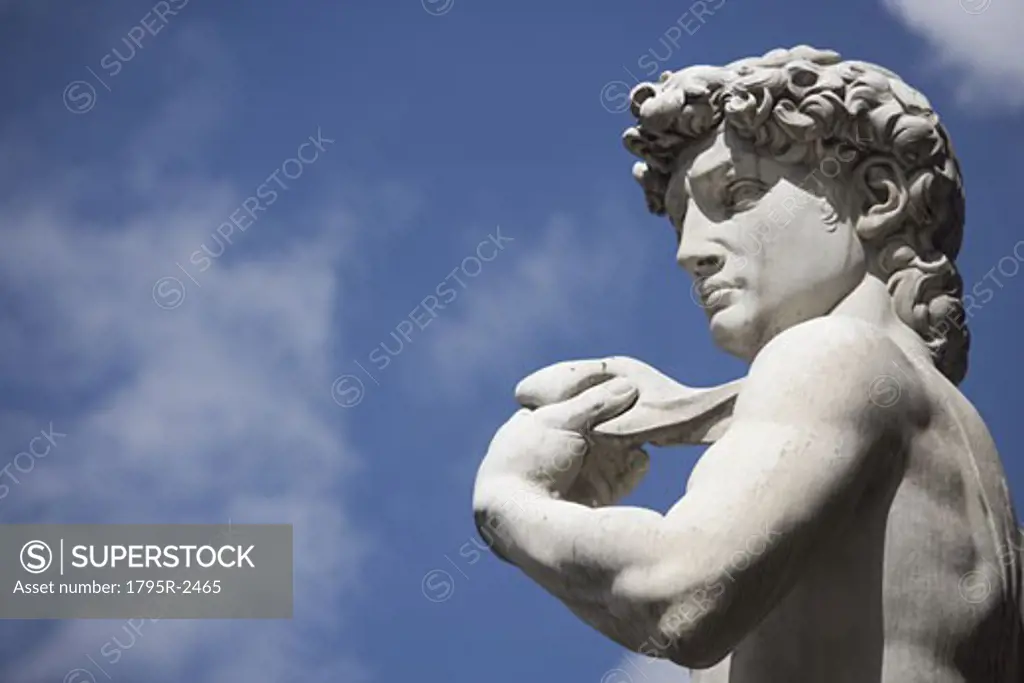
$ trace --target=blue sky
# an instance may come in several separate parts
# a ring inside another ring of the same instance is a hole
[[[619,354],[639,357],[689,385],[734,379],[744,368],[714,349],[684,273],[675,266],[670,225],[647,214],[619,136],[630,121],[620,107],[622,90],[662,69],[727,61],[803,42],[890,67],[926,93],[950,129],[967,180],[968,220],[960,264],[967,286],[987,279],[994,294],[971,318],[974,339],[965,391],[988,421],[1004,459],[1018,506],[1024,497],[1020,323],[1024,288],[1013,203],[1019,191],[1024,69],[1022,5],[1005,0],[893,0],[866,3],[712,1],[702,23],[684,3],[560,2],[471,3],[467,0],[272,3],[1,0],[2,62],[0,273],[6,300],[0,309],[1,455],[6,466],[41,429],[61,433],[47,457],[34,460],[0,502],[4,522],[291,522],[295,526],[296,618],[280,622],[160,621],[130,640],[122,621],[2,622],[0,678],[15,683],[58,681],[77,668],[102,681],[253,681],[558,680],[629,683],[687,680],[681,668],[634,662],[508,566],[478,548],[470,507],[472,476],[494,430],[514,409],[512,387],[526,373],[557,360]],[[658,450],[649,476],[631,501],[664,510],[680,494],[697,450]],[[244,219],[247,198],[278,193],[254,219]],[[113,637],[129,645],[113,665],[98,653]],[[432,295],[445,304],[426,318],[421,303]]]

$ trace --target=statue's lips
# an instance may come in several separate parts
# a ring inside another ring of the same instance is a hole
[[[726,431],[732,415],[733,405],[742,385],[742,379],[714,387],[698,389],[680,386],[678,395],[662,395],[655,397],[645,397],[642,389],[635,404],[623,414],[595,427],[593,432],[602,436],[622,438],[635,443],[649,443],[660,446],[686,444],[709,444],[715,442]]]
[[[701,305],[709,315],[721,310],[730,304],[734,294],[738,291],[734,286],[728,285],[722,285],[699,290]]]

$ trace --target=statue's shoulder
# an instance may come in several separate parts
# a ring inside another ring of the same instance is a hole
[[[882,329],[864,321],[840,316],[827,316],[810,320],[785,330],[770,341],[753,361],[743,393],[754,392],[765,398],[771,393],[778,395],[784,392],[797,400],[827,411],[837,408],[872,411],[878,404],[872,398],[886,382],[897,376],[902,384],[898,389],[905,395],[917,395],[919,390],[913,377],[903,375],[897,371],[908,364],[902,349]]]
[[[801,364],[814,363],[849,365],[854,362],[869,369],[888,364],[904,355],[898,345],[879,327],[858,319],[842,316],[825,316],[812,319],[791,327],[774,337],[764,348],[755,361],[769,360],[776,363],[801,359]]]

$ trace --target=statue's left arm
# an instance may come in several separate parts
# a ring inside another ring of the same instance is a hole
[[[634,507],[592,508],[560,498],[580,464],[571,458],[582,453],[576,432],[612,416],[620,399],[601,384],[560,405],[520,412],[497,434],[478,474],[474,499],[478,527],[500,556],[516,565],[586,621],[627,648],[702,669],[724,658],[791,588],[817,548],[845,529],[866,486],[895,472],[920,391],[910,384],[915,373],[894,344],[865,325],[825,317],[788,330],[766,346],[752,365],[724,436],[706,451],[693,472],[686,493],[666,514]],[[884,400],[871,400],[871,392],[898,376]]]

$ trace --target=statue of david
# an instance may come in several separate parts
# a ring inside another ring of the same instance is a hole
[[[947,133],[926,98],[886,68],[802,46],[720,66],[692,66],[633,89],[630,110],[638,122],[623,135],[650,212],[667,217],[677,237],[676,261],[689,275],[717,346],[750,363],[746,377],[719,387],[688,388],[632,357],[561,362],[526,377],[515,390],[521,408],[498,430],[478,471],[474,493],[476,527],[498,556],[518,568],[592,627],[632,651],[690,667],[698,683],[1021,683],[1024,679],[1021,537],[999,456],[983,419],[957,388],[966,373],[969,338],[964,312],[962,281],[955,265],[964,225],[963,179]],[[708,444],[677,501],[666,513],[616,504],[649,469],[645,445]]]

